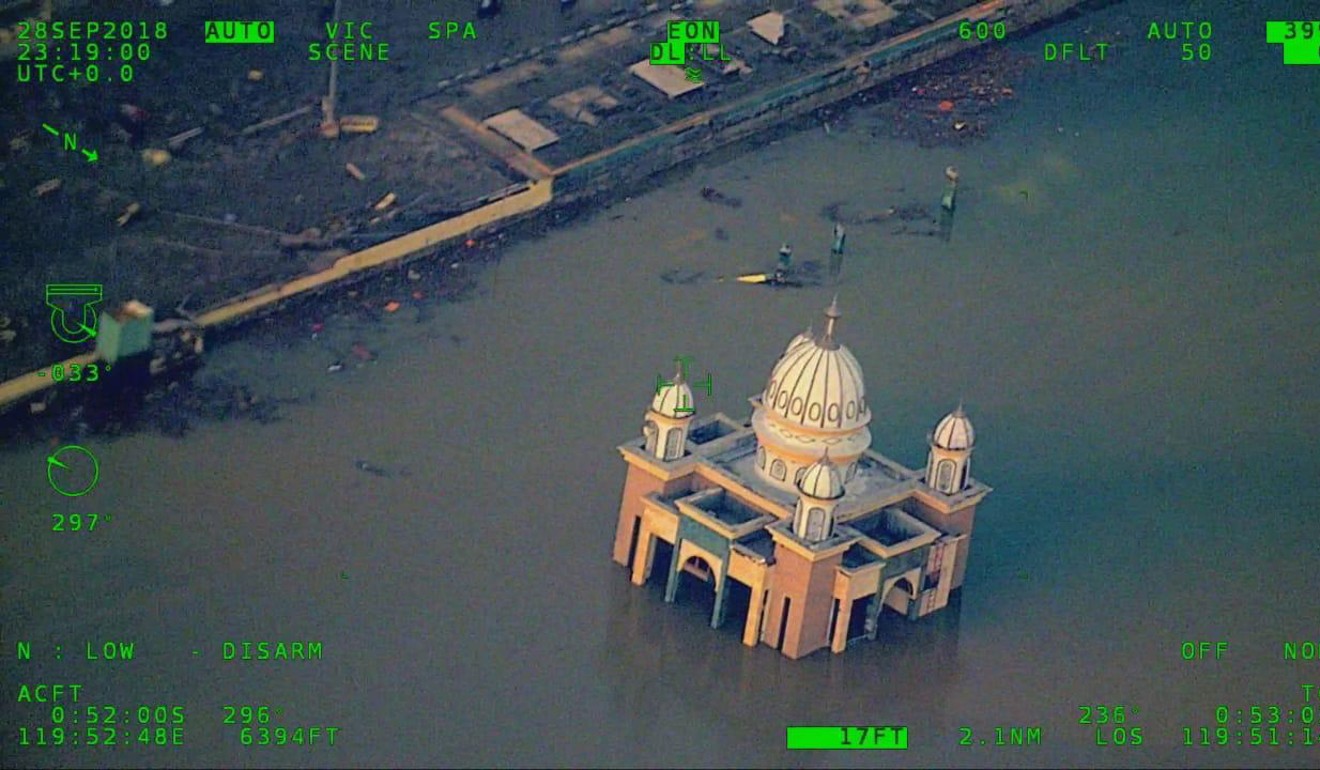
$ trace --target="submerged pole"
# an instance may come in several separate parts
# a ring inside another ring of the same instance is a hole
[[[956,204],[956,194],[958,179],[958,174],[957,169],[953,166],[948,166],[945,171],[947,183],[941,203],[944,210],[952,212]]]
[[[773,273],[773,280],[778,284],[784,282],[788,277],[790,272],[792,260],[792,246],[786,242],[779,248],[777,265]]]
[[[832,280],[837,280],[841,272],[843,261],[844,246],[846,234],[841,223],[834,223],[833,238],[829,263],[829,275]]]

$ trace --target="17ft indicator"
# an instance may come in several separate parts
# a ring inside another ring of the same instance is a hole
[[[908,746],[908,728],[904,726],[788,726],[787,731],[787,750],[906,750]]]

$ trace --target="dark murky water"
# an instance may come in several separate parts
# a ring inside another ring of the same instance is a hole
[[[44,446],[1,454],[7,766],[794,765],[1183,766],[1315,764],[1301,684],[1320,683],[1320,662],[1282,661],[1284,640],[1320,640],[1316,538],[1318,243],[1315,71],[1282,66],[1257,17],[1148,2],[1124,4],[1042,33],[1021,46],[1088,37],[1116,42],[1106,65],[1041,65],[993,140],[966,150],[932,151],[868,138],[864,113],[845,131],[804,133],[610,209],[609,214],[511,249],[475,300],[442,307],[424,324],[398,313],[372,328],[329,327],[322,339],[275,350],[248,341],[224,347],[206,365],[259,385],[265,395],[304,397],[278,424],[214,424],[177,441],[148,435],[86,443],[101,457],[101,485],[73,506],[55,498],[42,477]],[[725,281],[672,286],[658,277],[675,267],[722,276],[768,265],[781,240],[793,240],[800,258],[824,258],[831,226],[817,212],[837,199],[875,208],[938,199],[944,166],[957,164],[964,183],[952,240],[892,235],[886,225],[850,228],[839,334],[865,367],[877,448],[910,465],[923,461],[925,431],[961,397],[978,426],[977,474],[997,489],[982,508],[960,611],[917,624],[888,622],[884,642],[795,662],[707,627],[708,604],[691,592],[668,608],[657,590],[634,589],[608,557],[624,467],[612,447],[635,432],[656,376],[680,353],[714,375],[714,394],[698,406],[741,417],[787,339],[817,318],[833,289],[775,292]],[[115,705],[131,734],[118,749],[16,747],[17,727],[50,727],[49,705],[14,704],[15,684],[82,683],[78,707]],[[785,725],[907,724],[912,748],[902,757],[784,752]],[[272,706],[272,726],[339,726],[335,746],[241,746],[237,727],[222,725],[224,704]],[[1213,61],[1180,64],[1176,44],[1145,41],[1146,23],[1185,18],[1215,23]],[[221,660],[224,640],[321,640],[324,660],[280,663]],[[185,747],[140,747],[136,710],[142,704],[186,707]],[[1124,705],[1144,745],[1097,747],[1094,727],[1077,724],[1085,705]],[[1039,747],[959,746],[962,725],[989,739],[995,726],[1042,726]],[[381,353],[376,363],[326,375],[334,346],[365,338]],[[1279,747],[1250,746],[1251,706],[1280,706]],[[112,516],[93,533],[50,533],[49,513],[75,510]],[[1230,708],[1228,746],[1183,747],[1184,729],[1216,728],[1216,705]],[[135,640],[133,662],[85,661],[85,642]],[[1182,641],[1228,641],[1224,660],[1182,661]],[[741,209],[713,206],[696,193],[705,184],[744,199]],[[34,661],[15,661],[16,641],[32,641]],[[389,474],[362,473],[359,458]]]

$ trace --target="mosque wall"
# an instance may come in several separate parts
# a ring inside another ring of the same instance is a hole
[[[971,537],[974,523],[976,504],[971,505],[946,515],[925,503],[919,498],[910,498],[904,509],[922,521],[947,533],[966,535],[957,545],[957,553],[950,590],[958,588],[963,584],[967,562],[970,551]]]
[[[626,567],[631,561],[635,528],[639,527],[639,520],[643,510],[643,498],[651,493],[670,494],[676,492],[690,484],[691,474],[666,481],[649,473],[645,469],[628,462],[613,551],[614,561]]]
[[[765,638],[772,646],[783,636],[782,653],[791,658],[799,658],[826,646],[833,596],[834,576],[842,559],[841,553],[813,563],[791,549],[776,547],[776,560],[771,587]],[[782,627],[784,602],[786,598],[791,600],[786,626]]]

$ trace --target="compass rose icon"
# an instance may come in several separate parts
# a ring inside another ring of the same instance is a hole
[[[99,480],[99,464],[95,456],[87,449],[78,445],[65,445],[46,457],[47,473],[48,480],[53,489],[62,495],[69,497],[79,497],[87,494],[93,489]]]

